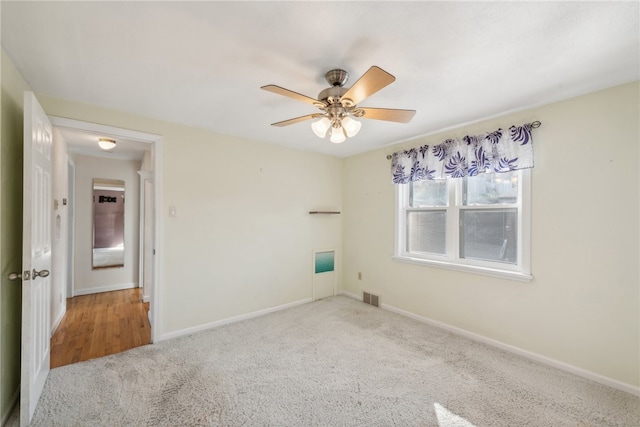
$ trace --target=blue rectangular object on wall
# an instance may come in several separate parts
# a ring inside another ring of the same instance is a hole
[[[330,251],[326,252],[317,252],[315,255],[315,274],[334,271],[334,251]]]

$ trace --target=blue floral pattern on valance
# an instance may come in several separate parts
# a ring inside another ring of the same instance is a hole
[[[483,173],[506,172],[533,167],[532,135],[531,137],[532,124],[526,124],[519,126],[512,126],[506,131],[500,129],[480,136],[466,136],[460,139],[449,139],[437,145],[424,145],[420,147],[396,152],[392,155],[392,179],[394,184],[403,184],[415,181],[473,176]]]

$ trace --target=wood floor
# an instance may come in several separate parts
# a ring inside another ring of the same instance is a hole
[[[150,343],[150,326],[148,318],[148,303],[141,303],[142,288],[79,296],[67,300],[67,312],[51,339],[51,368],[65,365],[120,352],[136,347]]]

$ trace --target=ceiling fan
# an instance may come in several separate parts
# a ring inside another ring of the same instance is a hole
[[[311,124],[313,132],[319,137],[324,138],[329,131],[331,143],[343,143],[347,137],[354,137],[359,131],[362,124],[353,117],[404,123],[408,123],[417,112],[414,110],[373,108],[357,106],[365,99],[395,81],[395,77],[376,66],[372,66],[349,88],[344,88],[349,76],[348,72],[341,69],[335,69],[328,71],[325,75],[326,80],[332,86],[320,92],[317,99],[312,98],[276,85],[270,85],[262,86],[261,89],[308,103],[318,108],[321,112],[307,115],[279,122],[273,123],[272,126],[282,127],[312,119],[321,119]]]

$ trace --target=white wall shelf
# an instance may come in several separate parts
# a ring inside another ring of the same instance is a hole
[[[342,212],[338,211],[309,211],[309,214],[339,214]]]

